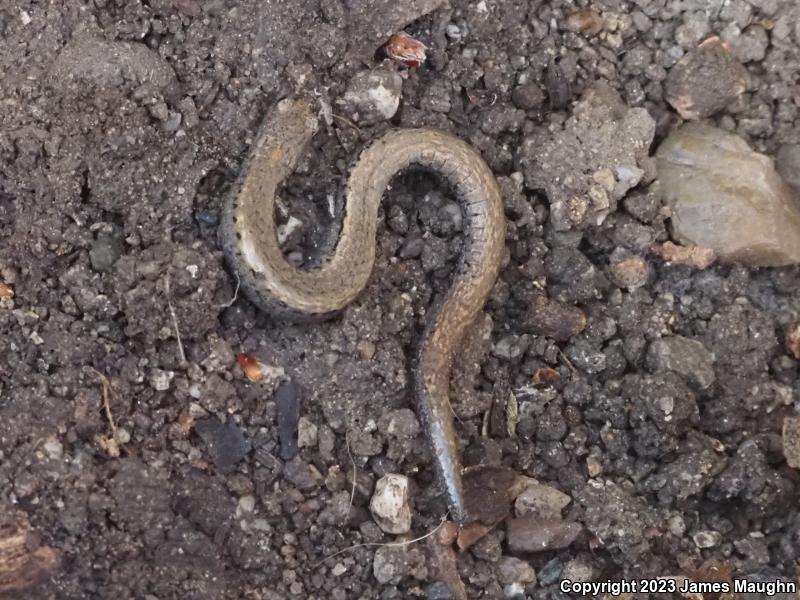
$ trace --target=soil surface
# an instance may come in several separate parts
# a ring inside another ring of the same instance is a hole
[[[411,370],[426,311],[448,288],[461,246],[462,220],[449,192],[430,177],[413,172],[399,177],[383,201],[375,275],[362,296],[333,321],[298,325],[270,319],[236,292],[236,278],[224,265],[215,234],[220,207],[267,109],[283,97],[305,93],[332,114],[284,191],[287,256],[310,264],[331,242],[348,168],[365,144],[391,127],[435,126],[461,136],[480,150],[502,185],[509,224],[504,270],[454,373],[452,397],[466,464],[504,465],[570,496],[562,516],[581,531],[567,548],[530,552],[512,549],[505,524],[457,556],[456,566],[471,598],[561,598],[558,581],[680,575],[713,560],[751,578],[793,578],[800,549],[800,477],[785,462],[781,441],[782,418],[797,412],[798,363],[782,339],[800,315],[800,271],[795,267],[759,270],[718,264],[702,270],[668,263],[647,249],[669,239],[668,223],[651,173],[586,228],[557,228],[535,156],[540,140],[571,142],[575,130],[566,124],[582,94],[602,81],[654,122],[652,151],[679,118],[664,100],[664,80],[674,63],[711,33],[720,34],[751,75],[748,91],[711,120],[769,154],[799,141],[800,13],[793,0],[452,0],[448,3],[415,1],[0,0],[0,281],[14,292],[0,299],[0,509],[36,533],[25,543],[47,559],[40,585],[10,597],[76,599],[447,598],[423,542],[402,547],[369,546],[423,535],[437,527],[447,510],[414,409]],[[428,46],[428,60],[417,69],[389,62],[381,67],[402,75],[401,107],[391,120],[358,121],[342,100],[351,78],[383,60],[376,52],[388,35],[402,28]],[[381,532],[368,510],[375,481],[388,472],[411,477],[412,534],[401,539]],[[264,378],[251,383],[236,361],[241,351],[261,362]],[[512,555],[535,569],[538,580],[514,589],[522,565]],[[631,275],[620,253],[646,257]],[[289,441],[299,401],[300,438]],[[584,157],[575,156],[576,177],[584,177]],[[571,175],[562,156],[558,175]],[[609,140],[608,153],[627,149]]]

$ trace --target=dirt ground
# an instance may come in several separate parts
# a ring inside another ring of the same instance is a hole
[[[664,78],[677,59],[711,33],[721,34],[750,73],[751,86],[738,102],[712,119],[768,154],[800,141],[800,10],[792,0],[453,0],[429,13],[438,2],[326,0],[0,0],[0,278],[15,294],[0,301],[0,512],[23,512],[40,545],[58,554],[53,580],[13,597],[75,599],[449,598],[433,571],[425,542],[398,548],[363,546],[326,558],[352,545],[397,541],[377,528],[367,508],[376,479],[389,472],[412,477],[413,538],[435,529],[446,509],[413,408],[410,370],[427,308],[448,288],[461,245],[461,219],[450,195],[431,178],[414,172],[400,177],[384,200],[374,278],[362,296],[333,321],[301,326],[273,320],[243,298],[222,259],[215,233],[220,207],[266,110],[280,98],[302,93],[330,106],[334,114],[284,191],[286,214],[300,221],[286,242],[286,253],[303,262],[329,239],[348,167],[365,143],[391,127],[433,126],[453,132],[478,147],[500,180],[509,221],[505,267],[453,378],[453,404],[467,464],[502,464],[570,496],[563,518],[581,524],[581,533],[567,549],[513,553],[501,525],[458,557],[457,568],[472,598],[502,598],[509,593],[508,555],[527,560],[539,579],[524,585],[527,598],[562,598],[558,580],[679,575],[714,560],[752,578],[793,578],[800,549],[800,480],[782,456],[781,423],[798,409],[798,362],[783,346],[785,331],[800,317],[800,272],[797,268],[691,267],[667,264],[646,249],[670,238],[657,187],[638,184],[599,225],[569,231],[553,227],[547,195],[529,182],[540,137],[559,136],[579,97],[597,82],[607,82],[630,107],[644,108],[655,123],[653,148],[679,119],[664,101]],[[341,100],[352,76],[382,60],[374,54],[388,34],[401,27],[429,46],[427,63],[417,69],[385,64],[403,76],[400,109],[390,121],[355,124]],[[274,389],[282,376],[300,384],[301,440],[296,457],[282,454]],[[531,320],[542,293],[587,315],[587,328],[577,335],[544,334]],[[615,248],[643,253],[651,272],[645,286],[624,290],[609,271]],[[703,344],[680,374],[660,368],[653,347],[673,333]],[[566,17],[587,6],[602,17],[599,31],[570,32]],[[259,383],[248,382],[235,358],[242,351],[270,368]],[[532,379],[546,367],[558,372],[558,381],[535,386]],[[504,427],[511,402],[519,415],[514,428]],[[556,61],[562,80],[546,75]]]

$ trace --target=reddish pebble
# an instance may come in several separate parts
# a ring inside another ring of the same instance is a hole
[[[388,57],[408,67],[419,67],[426,59],[426,53],[427,47],[422,43],[404,32],[398,32],[392,36],[384,46],[384,50]]]

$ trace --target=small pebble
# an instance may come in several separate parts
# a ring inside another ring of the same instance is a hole
[[[223,423],[215,417],[197,420],[195,424],[195,430],[205,444],[208,452],[217,468],[224,473],[232,472],[235,467],[248,453],[250,449],[250,444],[245,437],[243,431],[233,422]]]
[[[300,417],[298,424],[298,438],[297,442],[299,448],[312,448],[317,445],[318,435],[317,426],[306,417]]]
[[[151,369],[148,376],[148,382],[152,388],[158,391],[165,391],[170,388],[171,382],[175,375],[173,371],[167,371],[159,369]]]
[[[90,262],[93,269],[99,272],[109,271],[124,251],[124,245],[121,236],[114,232],[99,231],[96,238],[92,244],[89,253]]]
[[[373,575],[380,584],[398,583],[408,571],[408,562],[406,559],[406,552],[405,548],[393,546],[386,546],[376,549],[373,560]]]
[[[609,274],[615,285],[628,290],[635,290],[645,285],[649,279],[651,271],[648,263],[643,257],[625,252],[619,252],[615,249],[610,258],[611,263],[609,269]]]
[[[523,317],[521,327],[526,331],[536,335],[550,338],[560,342],[566,341],[583,331],[587,323],[587,318],[584,312],[576,307],[564,304],[540,294],[536,296],[533,302]]]
[[[442,582],[434,582],[425,587],[425,596],[426,600],[453,600],[454,598],[450,589],[446,583]]]
[[[716,531],[699,531],[692,536],[693,541],[698,548],[703,549],[711,548],[717,546],[720,542],[722,537],[720,533]]]
[[[531,514],[526,516],[509,520],[507,524],[508,544],[512,552],[540,552],[548,550],[555,550],[568,547],[578,536],[582,532],[583,528],[580,523],[541,519],[537,515]]]
[[[256,500],[255,496],[251,495],[245,495],[240,498],[237,504],[237,515],[240,515],[244,513],[252,513],[255,508]]]
[[[387,474],[377,481],[375,491],[370,502],[370,510],[375,521],[382,530],[388,533],[397,534],[407,533],[411,526],[411,512],[409,504],[409,482],[406,476],[395,474]]]
[[[504,556],[498,561],[497,566],[501,583],[506,585],[514,583],[525,585],[536,582],[536,573],[532,566],[527,562],[516,557]]]
[[[301,491],[307,491],[318,487],[323,480],[321,473],[317,470],[315,466],[306,462],[298,455],[284,465],[284,469],[283,474],[284,478]]]
[[[536,109],[542,106],[545,100],[545,93],[539,86],[534,83],[528,83],[517,86],[513,91],[511,98],[514,105],[523,110],[531,110]]]
[[[505,598],[510,599],[519,599],[525,597],[525,591],[523,586],[519,583],[511,583],[504,587],[503,593]]]
[[[788,416],[783,419],[782,438],[783,452],[789,467],[796,469],[800,469],[800,417]]]
[[[577,557],[568,561],[565,566],[561,576],[565,579],[576,582],[589,582],[593,580],[594,574],[591,564],[584,557]]]
[[[398,73],[383,69],[376,69],[358,73],[352,78],[344,95],[345,106],[353,118],[361,124],[372,124],[387,120],[393,117],[398,110],[402,88],[402,79]]]
[[[533,515],[541,519],[560,519],[562,510],[571,502],[570,496],[552,487],[536,483],[527,486],[519,495],[515,501],[515,512],[518,517]]]
[[[413,439],[420,433],[420,425],[415,413],[410,409],[405,408],[393,411],[381,418],[378,424],[380,431],[385,435],[399,439]]]
[[[706,118],[722,110],[743,94],[749,84],[749,76],[746,69],[734,58],[729,50],[717,36],[706,40],[680,60],[670,71],[666,81],[665,92],[666,99],[684,119],[694,120]]]
[[[47,439],[43,445],[43,448],[47,454],[50,459],[54,460],[60,460],[63,456],[63,446],[59,440],[52,436],[47,438]]]
[[[670,370],[684,376],[689,383],[700,389],[705,389],[715,382],[714,357],[699,340],[692,339],[677,335],[662,338],[653,342],[649,349],[647,357],[647,365],[652,371]]]
[[[724,262],[739,262],[749,266],[782,266],[800,262],[800,208],[795,194],[776,172],[771,159],[750,149],[746,142],[738,136],[705,124],[691,123],[683,126],[670,134],[657,150],[657,167],[660,186],[670,207],[673,236],[677,241],[711,249]]]

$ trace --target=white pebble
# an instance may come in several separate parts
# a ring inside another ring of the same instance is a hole
[[[60,460],[63,456],[63,446],[57,438],[50,436],[45,442],[43,446],[44,450],[51,459],[56,460]]]
[[[370,504],[370,510],[378,526],[387,533],[398,534],[408,533],[411,526],[411,513],[408,495],[409,481],[407,477],[397,474],[387,474],[377,482]]]

